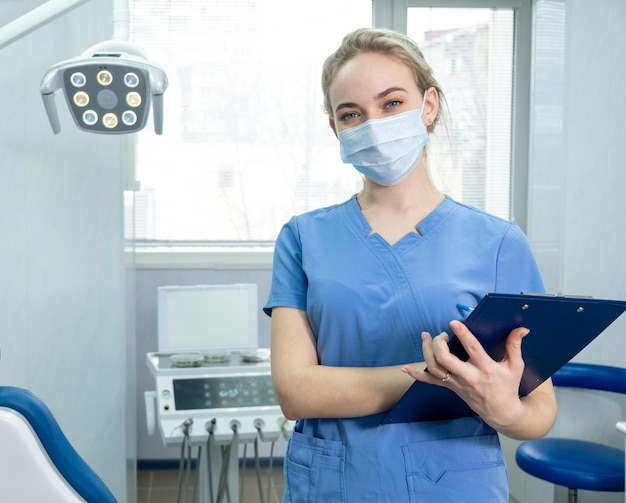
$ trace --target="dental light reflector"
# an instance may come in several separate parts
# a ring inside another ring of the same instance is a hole
[[[96,45],[77,58],[56,64],[48,70],[41,83],[41,92],[47,114],[54,133],[58,134],[61,130],[54,95],[55,91],[62,87],[72,116],[77,126],[84,131],[108,134],[124,134],[141,130],[145,125],[149,114],[151,100],[153,104],[154,127],[156,134],[162,134],[163,109],[163,95],[168,83],[165,73],[162,69],[148,60],[143,53],[128,42],[121,40],[111,40]]]

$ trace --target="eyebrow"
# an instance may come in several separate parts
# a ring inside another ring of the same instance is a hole
[[[375,96],[376,99],[380,99],[385,97],[390,94],[397,91],[408,92],[406,89],[398,86],[393,86],[381,92]],[[354,108],[358,106],[356,103],[346,102],[347,103],[342,103],[338,105],[335,109],[335,113],[344,108]]]
[[[408,92],[406,89],[398,86],[394,86],[380,93],[375,97],[379,99],[382,98],[392,93],[392,92],[399,91]]]

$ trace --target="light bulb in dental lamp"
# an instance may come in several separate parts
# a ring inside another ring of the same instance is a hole
[[[77,126],[84,131],[105,134],[124,134],[139,131],[145,126],[152,101],[155,134],[162,134],[163,122],[163,96],[168,84],[167,76],[162,68],[149,61],[145,54],[129,42],[122,40],[110,40],[94,45],[78,57],[55,64],[47,71],[42,80],[40,88],[45,108],[54,134],[58,134],[61,130],[54,93],[62,87],[72,116]]]

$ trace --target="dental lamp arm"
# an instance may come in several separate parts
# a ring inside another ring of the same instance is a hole
[[[86,3],[91,0],[50,0],[41,5],[0,28],[0,49],[14,42],[81,5]]]

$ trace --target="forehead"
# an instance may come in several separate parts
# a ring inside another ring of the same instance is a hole
[[[404,88],[408,91],[419,91],[412,69],[396,57],[380,53],[368,52],[359,54],[345,63],[337,72],[333,81],[329,88],[329,93],[332,105],[348,101],[358,103],[362,100],[373,98],[381,92],[395,86]]]

